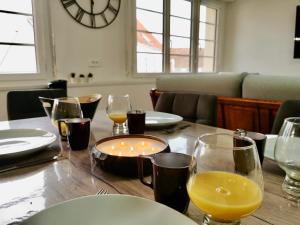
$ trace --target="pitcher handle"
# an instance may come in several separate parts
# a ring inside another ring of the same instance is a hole
[[[151,180],[150,182],[146,181],[144,174],[144,161],[145,159],[149,159],[151,160],[152,158],[148,156],[140,156],[142,155],[138,156],[138,175],[141,182],[145,185],[153,189],[153,175],[151,172]]]
[[[66,121],[66,119],[59,119],[57,122],[59,133],[63,138],[67,138],[68,133],[68,129]]]

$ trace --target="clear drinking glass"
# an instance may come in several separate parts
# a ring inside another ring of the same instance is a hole
[[[291,200],[295,201],[299,203],[300,201],[300,117],[291,117],[285,119],[280,131],[276,142],[275,149],[274,153],[275,159],[280,167],[286,172],[286,175],[282,187],[283,191],[288,194],[286,197]]]
[[[108,98],[108,104],[106,109],[108,117],[114,122],[113,129],[113,134],[116,135],[127,134],[128,132],[127,123],[126,125],[127,117],[127,112],[131,110],[131,106],[130,102],[129,95],[119,96],[109,95]]]
[[[75,97],[65,97],[61,98],[58,98],[54,100],[54,101],[51,118],[53,124],[57,129],[58,127],[58,121],[62,119],[77,118],[83,118],[83,116],[79,101],[79,99]],[[66,134],[66,127],[65,123],[61,123],[62,133],[64,134],[63,138]]]
[[[232,224],[237,225],[241,224],[240,219],[249,215],[259,208],[262,202],[263,196],[263,180],[260,162],[254,140],[250,138],[236,135],[224,134],[206,134],[198,138],[197,142],[190,166],[190,176],[187,185],[188,194],[191,200],[200,210],[204,212],[203,225]]]

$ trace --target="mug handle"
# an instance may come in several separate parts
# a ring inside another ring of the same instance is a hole
[[[145,180],[144,171],[144,160],[148,159],[149,160],[153,159],[150,157],[139,155],[138,158],[138,175],[141,182],[145,185],[153,189],[153,175],[151,172],[151,181],[149,182]]]
[[[61,119],[56,123],[58,123],[58,127],[59,133],[62,137],[67,138],[68,128],[67,129],[67,124],[65,119]],[[63,126],[65,127],[62,127]]]

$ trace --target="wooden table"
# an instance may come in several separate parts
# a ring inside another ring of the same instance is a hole
[[[57,147],[59,147],[67,159],[42,164],[6,172],[0,173],[0,224],[16,224],[39,211],[60,202],[82,196],[96,194],[98,190],[104,188],[110,193],[119,193],[145,197],[153,200],[153,193],[151,189],[145,186],[136,179],[132,179],[115,175],[105,172],[101,172],[100,180],[91,174],[91,166],[89,158],[89,150],[73,152],[68,149],[66,143],[59,141]],[[281,184],[284,177],[283,171],[271,160],[265,159],[263,169],[265,187],[264,200],[261,208],[252,215],[242,220],[243,225],[263,225],[267,224],[286,225],[300,225],[300,208],[284,198],[281,188]],[[223,132],[231,132],[227,130],[196,124],[191,124],[191,126],[183,130],[170,134],[166,134],[162,131],[152,131],[146,133],[155,135],[168,140],[171,150],[177,152],[191,154],[196,137],[204,133]],[[0,122],[0,129],[17,128],[40,128],[57,134],[47,117],[12,121],[6,121]],[[95,117],[92,123],[92,130],[91,147],[97,140],[111,135],[112,123],[108,120],[103,112],[98,112]],[[202,219],[202,215],[191,203],[187,215],[199,223]]]

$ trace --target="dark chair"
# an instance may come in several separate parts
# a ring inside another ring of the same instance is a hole
[[[62,89],[36,89],[32,90],[20,90],[12,91],[8,92],[7,97],[7,111],[8,119],[11,120],[30,118],[46,116],[45,112],[41,103],[38,97],[57,98],[62,97],[66,97],[66,90]]]
[[[184,120],[196,123],[206,124],[207,125],[216,126],[217,104],[217,97],[213,95],[198,94],[190,93],[163,92],[160,96],[155,107],[155,111],[157,111],[175,114],[183,117]]]
[[[51,89],[64,89],[65,91],[65,96],[67,96],[67,80],[54,80],[48,83],[48,88]]]
[[[271,133],[274,134],[278,134],[280,130],[285,118],[292,117],[300,117],[300,100],[286,100],[288,101],[284,101],[277,112],[275,119],[273,124]]]

